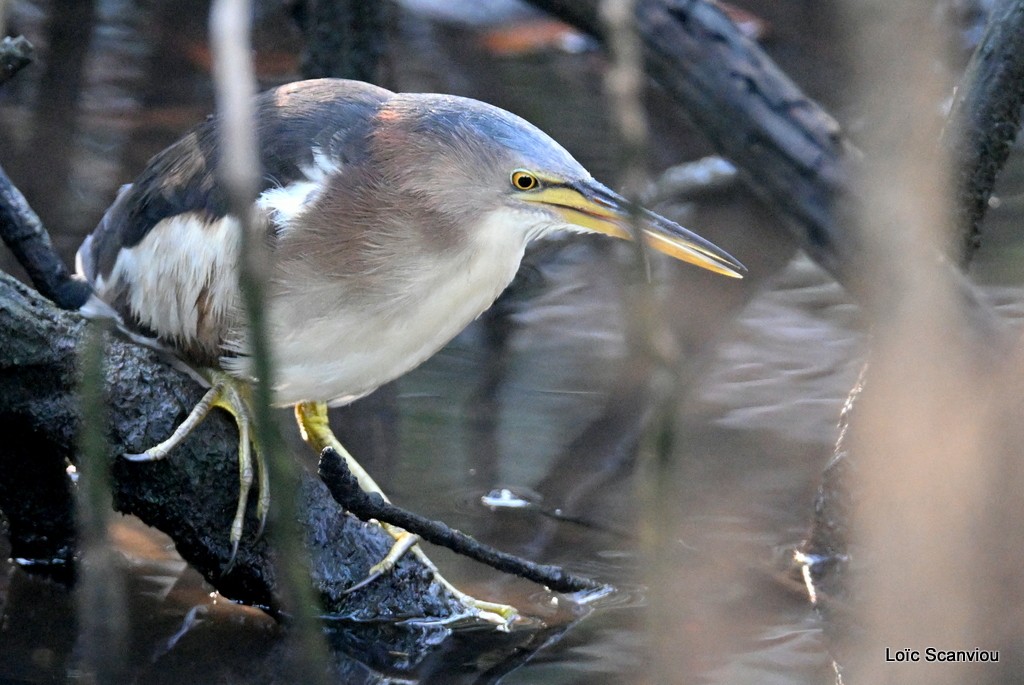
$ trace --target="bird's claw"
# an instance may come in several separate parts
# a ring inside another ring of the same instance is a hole
[[[224,565],[221,575],[227,575],[232,570],[236,560],[239,547],[239,540],[234,538],[231,542],[231,552],[227,561]]]
[[[387,571],[383,570],[375,570],[377,571],[371,570],[366,577],[357,583],[342,591],[342,595],[347,595],[355,592],[367,586],[382,576]]]
[[[496,624],[499,630],[506,631],[510,630],[511,626],[520,615],[517,609],[510,605],[495,603],[477,599],[467,595],[462,598],[463,603],[467,605],[476,614],[477,618]]]
[[[385,557],[370,569],[370,575],[379,575],[385,573],[393,568],[400,558],[406,554],[420,539],[419,536],[410,533],[399,529],[393,529],[388,531],[394,537],[394,542]]]
[[[399,559],[420,540],[418,536],[399,529],[389,527],[385,529],[394,537],[394,542],[386,556],[370,568],[366,577],[362,580],[345,590],[342,594],[349,594],[365,587],[394,568]]]
[[[140,453],[124,453],[120,456],[125,460],[138,463],[152,461],[157,461],[163,458],[160,456],[154,455],[148,450]]]
[[[238,453],[239,475],[239,496],[235,514],[231,523],[229,540],[232,552],[222,572],[229,573],[235,562],[244,529],[244,520],[250,491],[255,477],[259,484],[259,496],[256,513],[259,520],[259,530],[256,537],[262,534],[268,514],[270,501],[268,468],[258,446],[251,441],[251,412],[248,393],[245,384],[220,371],[209,371],[208,378],[211,386],[185,419],[167,439],[141,453],[122,454],[122,458],[134,462],[150,462],[164,459],[200,424],[215,406],[226,410],[235,419],[239,434]]]

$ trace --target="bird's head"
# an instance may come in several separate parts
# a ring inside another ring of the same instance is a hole
[[[463,225],[468,216],[478,220],[495,211],[508,219],[506,224],[520,228],[528,239],[563,230],[603,234],[622,239],[632,239],[635,224],[650,247],[677,259],[726,276],[741,278],[746,267],[725,251],[678,224],[655,213],[639,207],[595,180],[562,146],[533,125],[505,110],[471,99],[443,95],[401,94],[395,96],[380,115],[391,134],[393,146],[407,163],[411,154],[419,159],[415,165],[404,164],[403,185],[425,200],[444,198],[438,204],[447,212],[458,213]]]

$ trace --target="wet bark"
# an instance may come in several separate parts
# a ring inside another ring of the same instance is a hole
[[[967,263],[981,242],[981,223],[987,211],[997,176],[1007,159],[1020,127],[1021,109],[1024,102],[1024,4],[1016,0],[1003,0],[992,12],[985,32],[969,63],[956,93],[944,137],[955,161],[958,233],[961,237],[960,262]]]
[[[230,417],[215,411],[171,457],[161,462],[135,463],[116,458],[118,454],[139,452],[169,435],[204,392],[195,382],[160,359],[155,352],[110,336],[106,357],[106,383],[115,509],[135,516],[172,536],[179,553],[225,596],[277,612],[287,610],[278,598],[277,565],[265,539],[254,534],[258,527],[252,504],[237,559],[231,569],[225,571],[230,554],[228,532],[237,499],[237,432]],[[87,325],[79,315],[59,310],[35,292],[5,274],[0,274],[0,369],[0,424],[4,429],[4,445],[0,452],[0,507],[7,518],[15,557],[70,561],[74,541],[72,487],[66,474],[67,464],[77,460],[76,437],[78,419],[76,350]],[[328,613],[359,618],[449,617],[463,609],[414,558],[406,557],[391,574],[348,596],[343,591],[360,580],[390,547],[391,539],[378,528],[347,515],[312,474],[302,475],[299,518],[310,557],[311,579]]]
[[[41,293],[63,309],[76,309],[85,303],[92,291],[86,283],[72,278],[67,268],[54,249],[49,236],[38,216],[31,210],[26,199],[10,180],[3,168],[0,168],[0,234],[4,243],[13,253]]]

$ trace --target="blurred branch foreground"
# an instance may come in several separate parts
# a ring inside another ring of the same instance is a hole
[[[956,293],[958,275],[936,256],[951,253],[966,262],[982,236],[978,230],[995,178],[1019,129],[1022,98],[1024,3],[1014,0],[995,3],[986,33],[958,89],[943,148],[936,145],[942,122],[927,112],[951,90],[936,68],[949,40],[934,20],[934,3],[845,2],[844,11],[851,30],[848,54],[859,98],[873,123],[864,134],[865,172],[860,179],[858,219],[864,239],[868,277],[876,284],[865,291],[874,329],[870,363],[847,404],[842,436],[817,505],[817,526],[808,549],[829,567],[818,601],[835,617],[844,682],[1007,683],[1019,677],[1022,642],[1019,598],[1021,589],[1020,348],[1008,334],[983,336]],[[902,648],[922,655],[910,669],[884,657]],[[941,661],[926,658],[928,649],[955,656]],[[898,96],[878,84],[899,84]],[[909,35],[914,36],[913,51],[905,48]]]

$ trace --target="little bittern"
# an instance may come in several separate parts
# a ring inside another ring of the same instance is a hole
[[[652,248],[723,275],[739,277],[743,265],[716,246],[670,221],[646,210],[632,211],[627,201],[599,183],[555,141],[519,117],[476,100],[437,94],[398,94],[361,82],[325,79],[289,84],[259,96],[256,123],[263,170],[255,226],[272,250],[266,315],[277,376],[273,392],[277,405],[294,405],[303,437],[318,451],[329,444],[345,456],[366,490],[380,490],[338,443],[327,425],[326,406],[347,404],[416,367],[490,306],[512,279],[529,242],[557,231],[595,232],[628,239],[635,219]],[[250,347],[237,284],[239,230],[215,177],[219,151],[215,120],[208,120],[152,159],[137,181],[123,189],[78,253],[78,269],[96,293],[82,311],[112,317],[131,335],[172,351],[210,385],[210,391],[174,434],[136,459],[164,458],[215,405],[231,410],[239,424],[240,498],[229,540],[237,548],[254,469],[250,453]],[[254,468],[259,480],[258,516],[265,517],[270,497],[258,444]]]

